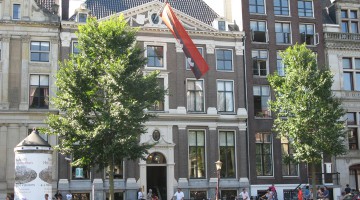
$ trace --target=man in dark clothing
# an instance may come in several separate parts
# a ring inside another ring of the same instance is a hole
[[[344,190],[346,194],[349,194],[351,191],[351,187],[350,189],[349,184],[346,184],[346,186],[345,190]]]

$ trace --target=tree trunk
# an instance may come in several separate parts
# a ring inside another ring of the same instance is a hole
[[[115,163],[111,162],[109,164],[110,171],[109,169],[109,200],[114,200],[114,164]]]
[[[317,195],[316,180],[315,165],[314,161],[313,163],[312,161],[310,164],[311,169],[312,185],[313,195],[313,199],[317,199]]]

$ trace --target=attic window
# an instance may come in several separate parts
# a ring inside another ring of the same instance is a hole
[[[85,13],[79,13],[78,16],[78,22],[81,22],[86,23],[87,18],[87,14]]]
[[[218,30],[221,31],[225,31],[226,29],[225,25],[225,21],[218,21]]]

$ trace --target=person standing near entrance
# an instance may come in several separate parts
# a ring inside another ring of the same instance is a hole
[[[175,200],[184,200],[184,194],[179,187],[176,193],[175,191],[175,194],[173,195]]]
[[[351,191],[351,187],[350,189],[349,184],[346,184],[346,187],[344,191],[345,191],[345,194],[349,194]]]
[[[141,188],[139,188],[137,198],[139,200],[145,200],[145,197],[144,196]]]
[[[149,191],[147,195],[147,200],[152,200],[153,198],[152,199],[153,196],[152,189],[149,189]]]

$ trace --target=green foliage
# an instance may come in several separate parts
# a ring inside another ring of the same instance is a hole
[[[142,68],[147,60],[143,56],[143,50],[139,48],[135,41],[137,32],[128,25],[122,16],[99,22],[93,18],[89,18],[86,24],[79,27],[78,38],[80,54],[72,57],[62,63],[56,77],[57,97],[51,100],[60,111],[59,115],[50,115],[47,121],[49,128],[44,131],[49,134],[56,134],[60,137],[57,149],[63,154],[73,154],[76,159],[74,163],[79,165],[90,164],[91,166],[98,165],[102,168],[115,163],[119,163],[125,159],[133,159],[142,158],[151,146],[139,144],[139,136],[146,132],[144,123],[154,116],[149,113],[145,112],[154,102],[163,100],[165,91],[156,83],[158,72],[144,74]]]
[[[345,142],[345,131],[344,122],[340,120],[345,113],[341,106],[341,102],[333,96],[331,89],[332,83],[332,73],[327,69],[319,69],[317,65],[315,53],[306,48],[305,44],[301,45],[296,44],[280,54],[285,65],[285,76],[279,76],[277,73],[267,76],[271,86],[274,91],[276,100],[270,102],[270,109],[277,114],[274,123],[274,129],[280,136],[288,138],[295,151],[294,158],[299,162],[317,163],[321,161],[323,155],[336,156],[346,153]]]

